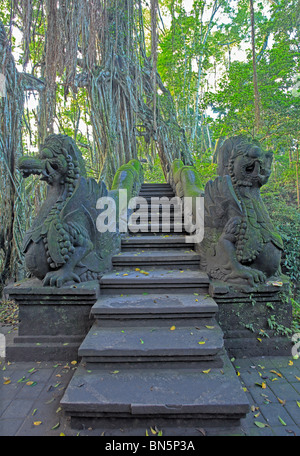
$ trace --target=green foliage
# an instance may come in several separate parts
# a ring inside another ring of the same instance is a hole
[[[267,321],[269,328],[275,332],[275,336],[276,335],[290,336],[292,334],[292,330],[277,322],[276,319],[275,315],[271,315],[268,319]]]
[[[159,157],[156,157],[153,163],[149,162],[141,164],[143,165],[144,173],[144,182],[147,183],[161,183],[165,182],[165,177],[161,166]]]
[[[283,187],[281,192],[268,193],[263,195],[264,201],[266,203],[268,210],[277,230],[282,238],[284,245],[282,268],[283,272],[288,275],[295,285],[300,285],[300,213],[295,207],[286,203],[287,196]]]
[[[217,164],[213,163],[212,160],[211,156],[211,152],[212,151],[208,150],[204,156],[198,156],[194,154],[193,158],[194,160],[194,166],[196,169],[200,177],[202,182],[205,184],[208,180],[212,180],[217,177]]]

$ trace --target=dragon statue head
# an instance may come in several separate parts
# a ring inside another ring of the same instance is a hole
[[[47,137],[43,145],[41,147],[39,157],[28,156],[24,156],[20,158],[18,166],[24,178],[32,174],[41,175],[41,180],[46,181],[48,185],[53,186],[66,185],[66,196],[71,196],[75,187],[77,179],[81,176],[86,176],[85,168],[81,153],[73,139],[68,136],[59,134],[53,134]]]
[[[232,183],[235,187],[243,186],[246,187],[260,187],[266,184],[271,174],[271,168],[273,157],[273,153],[270,151],[264,151],[258,142],[259,141],[251,140],[242,135],[241,135],[227,139],[219,150],[218,157],[218,174],[221,176],[230,175]]]

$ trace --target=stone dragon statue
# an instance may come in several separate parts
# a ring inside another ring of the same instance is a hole
[[[80,151],[72,138],[59,134],[51,134],[42,146],[38,157],[24,156],[20,158],[18,166],[24,178],[32,174],[41,175],[41,180],[45,181],[48,185],[47,197],[32,225],[25,235],[23,241],[23,249],[26,265],[31,274],[43,281],[43,285],[60,287],[67,282],[81,282],[96,279],[106,267],[106,260],[108,252],[113,253],[114,241],[110,232],[109,239],[103,233],[99,233],[96,228],[96,202],[101,197],[107,195],[107,189],[103,182],[97,183],[94,179],[86,178],[85,166]]]
[[[201,257],[201,266],[212,279],[242,285],[254,286],[272,278],[277,279],[281,275],[280,264],[283,245],[280,235],[275,230],[261,197],[260,189],[268,180],[271,173],[271,167],[273,156],[272,152],[265,152],[256,141],[249,140],[243,136],[236,136],[225,141],[219,151],[217,159],[219,176],[213,181],[209,181],[205,188],[204,239],[200,245]]]

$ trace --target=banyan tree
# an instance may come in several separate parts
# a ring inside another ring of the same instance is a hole
[[[0,133],[0,164],[2,200],[0,210],[0,289],[9,276],[16,274],[17,265],[22,263],[22,256],[19,250],[19,241],[24,228],[22,222],[22,183],[16,167],[17,156],[22,154],[22,129],[28,129],[28,119],[24,113],[24,97],[27,92],[34,93],[39,103],[35,113],[36,131],[36,145],[43,143],[45,137],[56,130],[58,92],[66,101],[70,97],[74,98],[83,91],[88,112],[88,120],[91,130],[92,155],[98,179],[104,180],[109,187],[119,166],[133,158],[158,154],[165,176],[171,162],[176,158],[181,158],[185,164],[191,164],[192,159],[185,137],[185,133],[177,121],[174,103],[169,91],[163,84],[156,67],[158,47],[158,0],[152,0],[148,3],[138,0],[4,0],[2,6],[3,20],[0,25],[0,71],[6,78],[6,96],[0,99],[1,128]],[[21,36],[22,54],[22,72],[15,64],[13,48],[15,30]],[[145,34],[144,12],[150,17],[147,38]],[[85,121],[78,109],[77,124]]]

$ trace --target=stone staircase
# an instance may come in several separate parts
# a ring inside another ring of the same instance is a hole
[[[121,252],[113,258],[113,270],[103,276],[100,283],[101,293],[91,312],[95,322],[78,350],[81,361],[61,401],[64,411],[71,416],[72,427],[92,426],[108,430],[115,435],[124,435],[124,430],[145,434],[145,429],[151,426],[162,429],[165,435],[167,429],[174,428],[180,433],[183,428],[192,435],[196,428],[203,427],[212,435],[236,429],[249,408],[246,396],[224,349],[223,334],[215,318],[218,307],[216,303],[208,294],[209,281],[207,275],[199,270],[199,256],[185,240],[185,232],[166,232],[161,217],[155,227],[149,222],[149,232],[130,234],[123,238]],[[151,197],[174,196],[172,189],[168,184],[143,184],[140,193],[150,203]],[[148,213],[151,209],[146,206],[142,209]],[[161,215],[161,206],[154,209]]]

